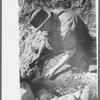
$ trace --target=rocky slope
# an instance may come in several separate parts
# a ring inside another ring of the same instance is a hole
[[[79,68],[73,69],[69,67],[67,69],[67,65],[64,65],[63,69],[61,69],[57,72],[58,74],[50,80],[49,79],[41,78],[41,76],[44,76],[49,70],[51,68],[60,60],[63,55],[64,54],[58,54],[60,55],[54,54],[56,53],[47,55],[39,61],[39,64],[32,64],[33,61],[35,56],[36,56],[38,47],[39,47],[42,39],[40,38],[42,37],[40,33],[36,34],[35,33],[33,27],[29,24],[28,19],[29,12],[35,7],[35,3],[36,4],[39,6],[47,6],[52,9],[56,8],[55,7],[53,2],[57,1],[55,0],[19,0],[19,44],[20,54],[19,52],[20,68],[19,66],[20,71],[26,71],[26,74],[28,71],[28,75],[29,79],[30,77],[33,72],[33,75],[31,79],[34,82],[40,80],[38,81],[43,81],[41,82],[47,84],[50,86],[54,88],[54,90],[61,94],[61,95],[72,94],[82,89],[85,94],[87,94],[87,98],[84,98],[83,94],[80,94],[81,99],[84,100],[97,100],[97,80],[98,80],[97,76],[96,55],[96,42],[94,42],[93,49],[92,47],[95,56],[92,58],[90,67],[89,68],[88,72],[85,72],[83,69],[85,68]],[[96,39],[97,34],[96,33],[96,13],[95,7],[96,5],[95,0],[73,0],[73,2],[72,9],[75,10],[86,24],[88,26],[91,36]],[[40,95],[47,93],[48,92],[40,92],[40,94],[36,96],[36,100],[48,100],[52,98],[54,98],[55,97],[50,95],[49,94],[50,98],[43,96],[41,96],[48,99],[39,99]],[[55,99],[51,99],[54,100],[66,100],[64,99],[58,99],[58,97]],[[70,100],[76,100],[74,99],[67,99]],[[88,86],[88,88],[84,87],[87,86]],[[85,93],[85,89],[87,89]]]

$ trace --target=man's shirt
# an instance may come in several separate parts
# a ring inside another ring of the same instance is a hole
[[[54,32],[54,36],[56,37],[60,37],[58,38],[61,39],[62,45],[63,45],[65,49],[71,49],[82,43],[86,41],[89,36],[89,31],[86,25],[85,24],[75,12],[69,9],[70,10],[58,9],[54,9],[52,12],[57,15],[59,15],[58,18],[57,17],[53,17],[52,19],[53,21],[51,22],[53,22],[51,26],[52,31]],[[59,14],[61,11],[62,13],[60,15]]]

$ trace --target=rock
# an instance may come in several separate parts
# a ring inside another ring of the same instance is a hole
[[[76,100],[76,97],[72,94],[68,94],[63,96],[62,96],[57,99],[58,100]]]
[[[84,74],[84,78],[85,77],[92,80],[92,81],[98,83],[96,82],[97,80],[97,74],[96,73],[92,73],[88,72],[89,73]]]
[[[50,100],[75,100],[79,99],[80,96],[82,92],[82,90],[80,90],[72,94],[70,94],[64,95],[58,98],[57,97]]]
[[[84,88],[82,93],[80,97],[81,99],[82,100],[88,100],[89,98],[89,93],[90,89],[88,85],[87,84]]]
[[[58,98],[57,97],[50,100],[76,100],[80,98],[82,92],[82,88],[81,90],[79,90],[76,92],[72,94],[70,94],[64,95]]]
[[[89,68],[89,72],[94,73],[92,72],[96,73],[97,71],[97,65],[90,65]]]
[[[32,92],[30,86],[26,83],[24,82],[20,84],[20,91],[21,95],[20,96],[20,100],[35,100],[34,94]]]
[[[73,94],[78,100],[82,92],[82,90],[79,90],[74,93]]]
[[[42,89],[38,91],[38,95],[37,96],[39,100],[50,100],[52,98],[52,94],[47,91],[48,90]]]
[[[53,98],[50,100],[58,100],[58,98]]]

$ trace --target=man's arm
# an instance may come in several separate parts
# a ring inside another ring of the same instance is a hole
[[[54,75],[57,70],[61,67],[67,62],[68,62],[71,57],[72,57],[75,52],[75,48],[74,50],[70,51],[64,55],[57,65],[51,69],[50,70],[46,75],[46,77],[50,78],[50,77]]]

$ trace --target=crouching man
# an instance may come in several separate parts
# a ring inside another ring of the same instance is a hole
[[[69,9],[66,10],[66,5],[62,7],[64,8],[53,9],[55,10],[49,11],[48,9],[44,9],[38,8],[34,10],[33,11],[30,15],[30,22],[36,30],[37,31],[39,30],[46,34],[46,39],[43,40],[39,49],[37,56],[35,60],[38,60],[43,51],[44,47],[46,47],[51,50],[53,49],[55,51],[59,52],[64,53],[64,55],[60,61],[61,62],[58,62],[56,66],[55,66],[51,69],[50,70],[46,75],[47,78],[49,78],[54,75],[56,71],[66,63],[70,62],[71,60],[81,64],[82,62],[89,63],[90,59],[90,55],[91,49],[90,49],[92,42],[91,36],[89,35],[89,31],[86,25],[85,24],[75,12]]]

